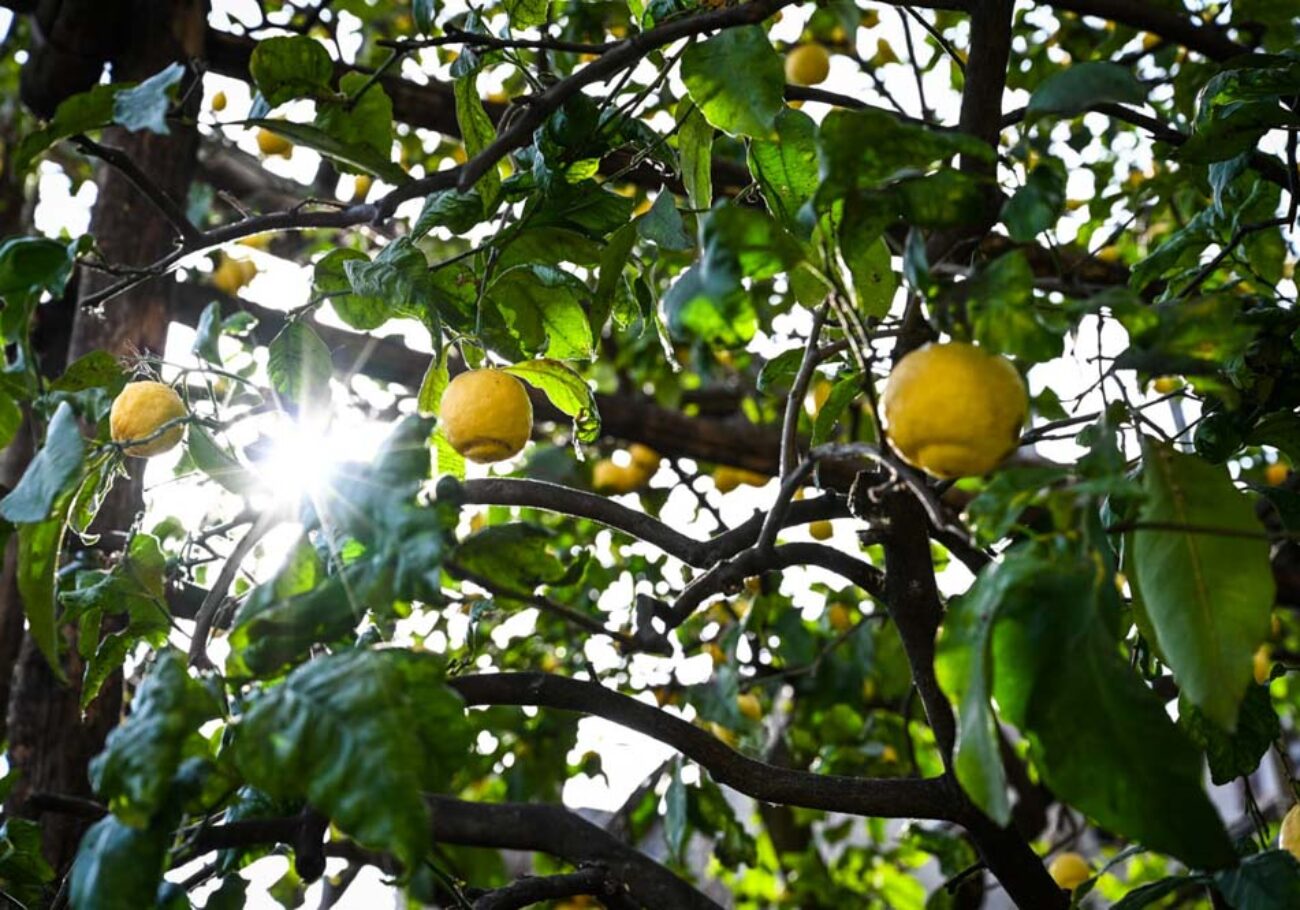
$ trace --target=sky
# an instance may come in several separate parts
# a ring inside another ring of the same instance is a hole
[[[250,442],[255,428],[278,440],[265,469],[273,487],[292,497],[325,482],[332,463],[369,460],[389,430],[389,424],[370,420],[336,388],[336,412],[327,430],[303,429],[279,414],[243,426],[235,444]],[[672,754],[664,745],[599,719],[583,719],[572,761],[591,748],[601,752],[608,781],[577,776],[564,789],[564,803],[575,808],[616,809],[649,772]],[[175,515],[188,527],[197,527],[213,513],[229,512],[232,502],[190,477],[174,477],[177,456],[153,459],[145,470],[149,520]],[[1096,378],[1095,367],[1086,366],[1100,352],[1114,352],[1126,342],[1122,328],[1109,321],[1099,333],[1090,325],[1067,342],[1066,356],[1035,368],[1029,378],[1032,393],[1050,384],[1063,399],[1084,391]],[[86,183],[74,193],[57,165],[45,161],[40,169],[40,204],[35,212],[36,226],[44,234],[79,234],[87,230],[95,186]],[[308,302],[311,263],[289,263],[241,245],[230,251],[259,265],[259,275],[242,293],[248,300],[277,309],[288,309]],[[233,125],[220,126],[209,108],[212,95],[223,90],[229,101],[219,120],[236,121],[246,114],[250,99],[246,83],[209,74],[205,79],[204,129],[221,129],[227,139],[256,155],[252,132]],[[857,73],[852,60],[833,58],[830,79],[821,87],[884,105],[866,76]],[[743,487],[721,499],[721,513],[731,526],[773,502],[776,483],[759,490]],[[673,526],[701,538],[715,530],[709,518],[695,519],[691,496],[679,489],[670,499],[661,517]],[[270,536],[249,568],[249,578],[265,578],[274,570],[297,536],[295,526],[284,526]],[[813,581],[839,582],[825,572],[788,572],[781,586],[811,618],[822,608],[821,598],[807,590]],[[368,869],[337,906],[359,910],[384,905],[390,898],[377,873]],[[896,11],[882,6],[880,26],[858,32],[860,54],[871,57],[880,39],[905,48]],[[926,95],[943,122],[954,123],[958,111],[942,64],[925,76]],[[910,66],[886,66],[881,75],[893,96],[911,113],[920,114],[917,89]],[[786,333],[805,333],[810,320],[802,314],[778,318],[775,337],[757,337],[750,349],[767,358],[790,346]],[[290,159],[266,159],[267,169],[306,184],[314,177],[319,159],[314,152],[298,147]],[[1079,166],[1102,152],[1091,147],[1079,154],[1063,149],[1070,176],[1068,198],[1087,199],[1093,192],[1091,172]],[[257,4],[251,0],[215,0],[209,21],[215,28],[229,28],[231,21],[258,22]],[[198,366],[191,351],[195,333],[186,326],[171,327],[165,359],[175,366]],[[600,601],[615,623],[625,617],[635,588],[626,575]],[[533,611],[520,611],[491,631],[497,644],[531,631]],[[797,41],[808,10],[788,10],[772,31],[774,41]],[[260,890],[280,876],[286,860],[271,857],[245,872]],[[416,81],[449,76],[431,57],[406,63],[402,75]],[[666,666],[662,659],[638,656],[631,662],[634,680],[662,679]],[[706,680],[711,667],[707,654],[679,663],[679,678],[688,683]],[[585,647],[597,670],[613,666],[620,660],[607,642],[596,640]],[[1057,461],[1072,462],[1080,450],[1069,441],[1042,444],[1039,454]],[[962,591],[972,579],[955,560],[940,579],[946,592]],[[394,397],[360,376],[354,385],[365,400],[387,407]],[[380,332],[399,335],[414,348],[430,350],[418,326],[390,327]],[[342,12],[344,55],[353,55],[360,42],[355,19]],[[1150,172],[1149,151],[1134,140],[1122,151],[1133,167]],[[833,545],[856,550],[853,521],[836,521]],[[183,264],[192,280],[201,280],[211,261],[201,255]],[[1079,400],[1078,413],[1097,411],[1103,402],[1096,392]],[[290,117],[311,115],[309,103],[286,104],[279,113]],[[1077,229],[1068,214],[1056,233],[1061,242],[1072,240]],[[1150,415],[1167,429],[1175,427],[1174,413],[1162,407]],[[451,646],[462,644],[468,619],[449,629]],[[1025,92],[1007,91],[1005,109],[1025,104]],[[666,467],[652,485],[670,487],[674,478]],[[608,531],[597,538],[598,553],[608,560]],[[803,109],[818,120],[828,108],[811,102]],[[484,95],[498,88],[500,76],[482,79]],[[339,189],[340,199],[351,196],[352,178],[343,177]],[[806,529],[792,529],[782,536],[789,540],[808,539]],[[278,907],[262,892],[249,906]],[[1001,176],[1010,190],[1021,175],[1006,170]],[[327,307],[319,314],[322,322],[341,325]],[[413,215],[421,203],[414,199],[398,215]],[[1144,394],[1128,378],[1130,395],[1139,400]],[[470,464],[471,476],[487,474],[489,469]],[[0,34],[7,28],[7,13],[0,11]],[[219,660],[223,645],[217,641],[211,651]],[[318,884],[309,895],[307,906],[314,906]],[[385,189],[377,180],[371,199]],[[1050,29],[1050,16],[1035,14]],[[446,2],[444,8],[463,7],[464,3]],[[636,508],[635,495],[623,499]],[[1127,215],[1116,212],[1116,225]],[[417,620],[409,631],[422,631]]]

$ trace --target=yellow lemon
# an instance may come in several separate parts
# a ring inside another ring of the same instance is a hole
[[[723,725],[716,722],[709,722],[708,727],[711,733],[718,739],[730,747],[734,748],[737,745],[738,737],[736,733]]]
[[[140,381],[127,384],[114,401],[110,413],[110,430],[112,440],[116,443],[145,439],[152,436],[167,422],[186,416],[188,412],[179,395],[168,385],[155,381]],[[178,423],[147,442],[125,448],[125,454],[136,457],[150,457],[170,450],[181,441],[185,430],[184,423]]]
[[[833,535],[833,527],[831,521],[827,520],[818,520],[809,524],[809,534],[816,540],[823,541],[830,539]]]
[[[257,275],[257,266],[249,260],[238,260],[223,255],[218,266],[214,271],[211,282],[222,292],[229,295],[234,295]]]
[[[1300,861],[1300,804],[1292,806],[1282,821],[1279,839],[1279,848],[1288,851]]]
[[[889,441],[904,460],[936,476],[949,478],[988,474],[1015,448],[1029,406],[1023,381],[1010,361],[962,341],[943,344],[929,344],[905,356],[891,371],[882,403]]]
[[[265,156],[280,156],[286,158],[291,157],[294,146],[291,141],[269,130],[263,128],[258,130],[256,141],[260,152]]]
[[[1142,47],[1144,51],[1150,51],[1154,49],[1162,43],[1162,38],[1155,34],[1145,31],[1142,35]]]
[[[831,627],[837,632],[844,632],[853,627],[854,623],[852,611],[845,605],[841,603],[835,603],[829,608],[828,615],[828,620]]]
[[[787,81],[793,85],[810,86],[820,84],[829,76],[830,56],[825,47],[815,42],[794,47],[787,55],[785,61],[785,72]]]
[[[1267,483],[1274,486],[1282,484],[1288,478],[1289,470],[1286,464],[1279,462],[1275,462],[1268,465],[1265,470],[1265,475]]]
[[[748,719],[756,722],[761,720],[763,716],[763,711],[760,699],[755,695],[751,693],[742,693],[737,696],[736,701],[737,707],[741,714]]]
[[[1059,887],[1071,892],[1092,877],[1092,871],[1088,863],[1078,852],[1067,852],[1059,855],[1050,863],[1048,871],[1050,875]]]
[[[633,464],[640,468],[648,477],[652,476],[657,472],[661,462],[661,456],[654,450],[649,447],[639,443],[634,443],[627,448]]]
[[[472,461],[485,464],[504,460],[517,454],[523,449],[531,434],[533,418],[531,402],[522,383],[510,374],[495,369],[478,369],[459,374],[449,383],[442,396],[440,407],[443,434],[455,450]]]
[[[372,184],[372,178],[368,175],[363,174],[356,177],[354,181],[353,201],[358,202],[364,202],[370,191]]]
[[[246,237],[238,241],[239,246],[240,245],[259,250],[267,250],[270,246],[275,236],[273,232],[267,232]]]
[[[1182,383],[1176,376],[1160,376],[1153,381],[1152,387],[1157,394],[1168,394],[1175,391],[1181,387]]]
[[[224,91],[219,91],[212,97],[211,108],[213,112],[221,112],[227,107],[227,97]]]
[[[1253,655],[1253,670],[1254,678],[1257,684],[1264,685],[1268,684],[1272,671],[1273,663],[1271,655],[1271,647],[1267,644],[1262,644]]]
[[[600,460],[592,468],[592,485],[596,491],[620,495],[635,491],[644,483],[644,477],[641,471],[634,466],[620,466],[609,460]]]
[[[716,487],[720,493],[728,493],[742,485],[761,487],[766,485],[769,479],[767,476],[751,471],[724,465],[717,468],[712,475]]]
[[[885,745],[882,750],[880,758],[883,763],[888,763],[892,764],[898,762],[899,758],[897,750],[891,745]]]

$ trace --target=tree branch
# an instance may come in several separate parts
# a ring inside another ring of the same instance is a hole
[[[202,233],[189,219],[182,208],[153,179],[143,172],[130,156],[115,148],[103,145],[82,134],[72,136],[72,142],[86,154],[99,158],[118,170],[141,194],[145,196],[173,227],[183,242],[195,242]]]
[[[1153,3],[1128,0],[1048,0],[1048,5],[1056,9],[1074,12],[1082,16],[1092,16],[1110,20],[1144,30],[1180,44],[1213,60],[1220,61],[1249,52],[1249,48],[1234,41],[1220,28],[1196,22],[1189,16],[1179,14]]]
[[[603,902],[619,898],[620,886],[603,866],[591,865],[570,873],[547,876],[525,876],[505,886],[482,894],[474,900],[473,910],[518,910],[540,902],[582,895],[598,897]]]
[[[657,708],[598,684],[539,672],[472,674],[449,679],[447,684],[461,694],[467,706],[500,705],[548,707],[599,716],[671,746],[707,770],[715,781],[761,801],[874,817],[954,820],[956,808],[953,791],[946,778],[909,778],[871,779],[801,772],[764,763],[736,752],[706,731]]]

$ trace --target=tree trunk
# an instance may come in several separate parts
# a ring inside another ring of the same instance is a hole
[[[19,777],[7,808],[22,815],[27,796],[38,791],[90,797],[87,765],[119,718],[122,700],[122,675],[110,679],[83,718],[78,706],[82,665],[72,646],[63,660],[71,685],[60,685],[29,636],[20,653],[9,705],[10,755]],[[130,34],[113,61],[113,81],[143,80],[176,60],[187,61],[201,54],[206,5],[202,0],[134,0],[129,6]],[[122,356],[162,355],[171,311],[169,299],[155,282],[121,295],[98,310],[77,309],[68,353],[69,361],[94,350],[106,350]],[[123,176],[102,166],[91,229],[107,262],[144,267],[171,249],[175,239],[172,227]],[[194,129],[172,122],[170,135],[106,131],[103,142],[120,148],[173,199],[184,204],[195,165],[198,136]],[[142,505],[141,465],[135,465],[131,481],[120,481],[106,502],[97,521],[97,531],[130,529]],[[86,826],[85,820],[50,815],[44,818],[45,854],[55,869],[67,869]],[[88,271],[82,275],[81,297],[99,290],[112,277]],[[201,92],[189,93],[187,114],[195,115]],[[71,646],[73,630],[64,631]],[[179,97],[186,97],[187,80]]]

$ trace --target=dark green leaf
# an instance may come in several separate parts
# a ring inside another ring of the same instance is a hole
[[[672,856],[681,862],[688,831],[687,822],[687,789],[681,778],[680,761],[673,764],[673,772],[668,789],[665,795],[666,808],[665,827],[665,838]]]
[[[370,148],[380,160],[390,160],[393,138],[393,105],[381,84],[373,81],[368,74],[353,72],[343,76],[339,83],[340,92],[348,97],[349,101],[318,102],[315,125],[349,147]]]
[[[75,415],[66,401],[57,408],[48,428],[45,444],[32,460],[17,485],[0,503],[0,516],[14,523],[32,523],[44,521],[52,515],[56,501],[71,488],[81,469],[85,453],[85,446]]]
[[[1052,306],[1044,302],[1040,304],[1033,294],[1033,272],[1023,253],[1017,250],[1002,256],[988,265],[970,282],[968,305],[976,340],[991,350],[1034,363],[1053,359],[1062,353],[1065,324],[1050,324],[1046,314],[1042,312]]]
[[[701,211],[708,210],[712,205],[712,151],[714,128],[690,99],[684,99],[678,107],[678,117],[681,123],[677,136],[680,170],[691,208]]]
[[[60,638],[55,599],[55,582],[66,523],[66,498],[54,518],[34,524],[20,524],[17,530],[18,542],[18,587],[28,624],[28,630],[57,677],[61,679],[65,676],[59,656]]]
[[[11,816],[0,827],[0,880],[6,894],[30,907],[36,907],[43,898],[47,896],[46,888],[55,879],[55,873],[43,857],[41,828],[38,822]]]
[[[1099,104],[1115,102],[1141,104],[1146,100],[1147,92],[1129,68],[1111,62],[1095,61],[1078,63],[1046,79],[1034,90],[1027,107],[1028,113],[1049,113],[1069,115],[1079,114]]]
[[[338,248],[329,252],[315,264],[313,272],[313,291],[319,295],[328,295],[332,307],[344,323],[360,331],[369,331],[382,325],[395,315],[387,293],[390,286],[370,279],[371,265],[369,258],[361,251],[349,248]],[[346,267],[349,262],[363,263],[360,283],[373,290],[381,290],[385,293],[353,294],[353,282]],[[393,287],[392,292],[401,292],[400,288]]]
[[[1300,863],[1286,850],[1270,850],[1244,859],[1238,867],[1220,872],[1215,876],[1215,883],[1234,910],[1288,910],[1300,905]]]
[[[831,439],[833,435],[835,426],[848,405],[862,393],[862,378],[854,373],[837,380],[826,400],[818,411],[814,422],[813,433],[813,445],[819,445]]]
[[[66,245],[41,237],[12,237],[0,243],[0,297],[15,306],[24,298],[34,298],[45,292],[55,295],[61,293],[71,273],[73,259]]]
[[[1226,732],[1185,699],[1180,701],[1180,723],[1190,736],[1206,753],[1213,783],[1221,785],[1254,772],[1269,748],[1281,735],[1280,721],[1274,708],[1266,686],[1251,684],[1241,704],[1236,731],[1231,733]]]
[[[329,383],[332,372],[332,361],[329,349],[310,326],[299,320],[287,324],[268,345],[267,371],[272,387],[280,396],[299,406],[319,405],[330,401]]]
[[[51,384],[51,390],[57,392],[79,392],[95,388],[107,389],[108,394],[115,396],[125,384],[127,378],[116,357],[104,349],[86,353],[68,366],[60,377]]]
[[[458,236],[465,233],[478,224],[489,214],[485,210],[482,198],[477,189],[462,193],[455,189],[448,189],[433,194],[426,198],[424,205],[412,228],[413,239],[421,238],[436,227],[445,227]]]
[[[600,417],[594,393],[583,378],[571,368],[559,361],[548,359],[536,359],[523,362],[507,367],[505,371],[517,376],[546,394],[551,404],[565,414],[573,418],[577,441],[590,444],[595,442],[600,436]]]
[[[776,138],[772,140],[756,139],[750,143],[748,160],[750,171],[762,190],[768,209],[786,229],[797,235],[807,236],[807,228],[800,223],[798,216],[800,210],[814,195],[820,180],[817,156],[817,125],[806,113],[785,107],[775,119]]]
[[[544,25],[547,21],[549,0],[503,0],[502,4],[509,15],[511,27],[515,29],[526,29]]]
[[[244,495],[258,488],[260,483],[237,458],[217,442],[204,426],[197,424],[191,426],[187,439],[187,449],[197,468],[222,487],[238,495]]]
[[[422,33],[428,33],[433,26],[436,9],[436,0],[413,0],[413,15],[416,26]]]
[[[487,296],[500,314],[510,336],[529,354],[545,354],[553,359],[564,360],[591,358],[595,339],[582,302],[591,294],[581,281],[561,270],[545,266],[515,267],[500,274],[489,289]]]
[[[70,905],[78,910],[135,910],[155,906],[155,894],[162,879],[165,855],[171,832],[152,828],[140,829],[131,827],[110,815],[93,824],[82,838],[69,878]]]
[[[304,97],[312,98],[329,97],[331,80],[333,75],[333,64],[324,46],[313,38],[300,36],[276,36],[260,41],[253,50],[249,63],[249,71],[259,91],[272,108],[295,98]]]
[[[115,95],[126,86],[122,84],[98,85],[87,91],[73,95],[60,103],[49,123],[42,129],[30,133],[21,140],[14,154],[16,172],[22,173],[29,169],[35,158],[56,142],[74,135],[104,127],[112,121]]]
[[[859,219],[846,215],[841,226],[839,242],[842,257],[849,267],[857,306],[864,316],[882,318],[888,313],[898,284],[896,275],[893,271],[891,252],[884,238],[873,232]]]
[[[496,138],[496,131],[484,108],[478,93],[475,73],[455,80],[454,87],[457,120],[468,157],[472,159]],[[486,209],[494,209],[501,189],[501,175],[494,165],[486,170],[475,186],[483,199]]]
[[[559,583],[567,575],[568,568],[551,549],[554,533],[540,526],[521,522],[514,522],[484,528],[465,539],[456,549],[452,558],[457,565],[481,577],[488,578],[517,592],[530,592],[542,585]]]
[[[1194,881],[1186,876],[1176,876],[1163,879],[1137,888],[1131,891],[1113,906],[1112,910],[1140,910],[1169,895],[1189,886]]]
[[[1267,540],[1213,533],[1213,529],[1249,534],[1262,533],[1252,502],[1236,490],[1226,470],[1149,439],[1143,445],[1143,483],[1147,497],[1139,516],[1139,524],[1189,529],[1139,528],[1135,535],[1134,561],[1148,616],[1161,649],[1175,675],[1183,694],[1224,730],[1234,730],[1239,705],[1251,680],[1252,654],[1268,634],[1274,589]]]
[[[1029,243],[1040,233],[1053,227],[1063,212],[1066,200],[1066,177],[1063,166],[1056,162],[1039,164],[1029,175],[1025,185],[1020,188],[1005,205],[1002,212],[1002,218],[1012,239],[1018,243]]]
[[[170,133],[165,119],[175,93],[174,88],[184,76],[185,67],[177,61],[133,88],[123,89],[115,95],[113,105],[113,120],[131,132],[145,130],[164,135]]]
[[[663,249],[680,251],[694,248],[694,240],[686,233],[683,221],[670,192],[660,192],[650,210],[638,220],[638,232],[642,238],[653,242]]]
[[[218,366],[222,364],[219,346],[219,342],[222,332],[220,305],[219,301],[214,300],[204,308],[195,331],[195,340],[190,351],[205,361]]]
[[[682,56],[681,75],[692,100],[710,123],[730,135],[767,139],[775,137],[775,119],[784,106],[783,94],[785,82],[783,66],[762,27],[754,25],[727,29],[704,41],[691,45]]]

